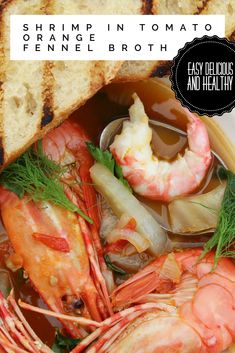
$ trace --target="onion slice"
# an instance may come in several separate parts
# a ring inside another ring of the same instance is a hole
[[[108,242],[113,243],[121,239],[129,241],[136,249],[139,253],[143,251],[142,249],[147,249],[149,245],[149,243],[147,239],[146,239],[137,232],[132,230],[126,229],[114,229],[109,235],[107,238]]]
[[[153,217],[130,192],[106,167],[96,162],[90,169],[90,174],[97,190],[106,200],[118,218],[120,219],[123,214],[127,214],[130,218],[134,218],[136,222],[136,230],[144,240],[142,247],[139,247],[138,251],[142,252],[148,249],[150,253],[156,256],[163,253],[168,248],[168,238],[166,233],[160,226]]]
[[[146,239],[137,232],[136,229],[137,224],[134,218],[130,218],[127,214],[123,214],[120,219],[115,228],[107,235],[106,239],[108,243],[114,243],[120,240],[126,240],[134,246],[139,253],[142,252],[142,249],[147,249],[149,245],[149,243],[147,239]]]
[[[186,197],[174,200],[169,205],[169,210],[171,226],[174,233],[193,233],[216,228],[218,220],[218,215],[225,189],[226,183],[224,183],[207,193],[203,194]]]

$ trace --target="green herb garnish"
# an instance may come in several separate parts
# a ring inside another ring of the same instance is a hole
[[[114,160],[111,153],[108,151],[103,151],[99,148],[95,146],[92,142],[86,142],[87,147],[89,151],[95,160],[100,163],[107,167],[112,173],[113,175],[114,173],[115,162]]]
[[[79,339],[75,339],[64,336],[58,331],[60,330],[56,330],[56,334],[54,344],[53,343],[52,350],[56,353],[60,353],[64,351],[64,350],[68,350],[69,351],[75,348],[81,340]]]
[[[124,270],[117,266],[112,263],[109,256],[107,255],[108,254],[104,255],[105,262],[108,268],[116,273],[120,275],[125,275],[127,274]]]
[[[123,174],[121,167],[117,164],[112,155],[108,150],[104,151],[97,147],[91,142],[86,142],[87,147],[89,151],[95,160],[108,168],[114,176],[118,178],[120,182],[121,182],[128,188],[131,193],[132,191],[131,187],[128,182],[124,177]]]
[[[228,170],[223,167],[220,167],[217,172],[220,179],[227,178],[227,183],[223,199],[219,213],[219,218],[217,227],[215,233],[205,245],[204,250],[200,258],[202,258],[210,251],[214,248],[216,248],[215,252],[214,265],[214,270],[218,263],[219,258],[224,256],[225,257],[235,258],[235,250],[232,248],[235,244],[235,174]]]
[[[0,175],[0,182],[4,187],[13,192],[21,199],[27,192],[29,199],[38,202],[49,201],[56,205],[77,213],[90,223],[93,221],[80,209],[71,202],[67,197],[64,191],[64,188],[59,179],[66,173],[68,167],[62,167],[50,159],[43,153],[42,144],[40,140],[36,149],[31,148],[22,155],[6,168],[3,171]]]
[[[10,295],[12,288],[11,287],[7,287],[6,289],[6,293],[7,297]]]

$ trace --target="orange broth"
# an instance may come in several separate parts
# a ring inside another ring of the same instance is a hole
[[[169,97],[166,93],[164,87],[152,80],[142,82],[126,84],[114,84],[104,90],[99,92],[82,107],[72,114],[72,119],[75,119],[85,130],[90,139],[96,144],[98,144],[100,135],[103,129],[109,122],[115,118],[128,115],[128,104],[119,104],[112,101],[107,97],[107,92],[114,91],[113,95],[118,97],[123,90],[127,90],[127,101],[130,100],[131,92],[137,92],[144,104],[147,113],[150,118],[159,120],[165,122],[182,129],[186,130],[186,120],[184,112],[179,112],[173,106],[168,115],[165,111],[168,103],[172,105],[173,93]],[[163,128],[156,128],[154,133],[158,136],[158,151],[156,151],[159,158],[165,158],[170,160],[176,157],[178,153],[183,153],[187,145],[187,139],[170,130]],[[60,327],[60,323],[56,320],[42,315],[22,310],[29,323],[35,331],[45,343],[51,346],[54,340],[55,331],[53,327]],[[24,283],[19,285],[17,274],[11,273],[11,276],[17,298],[21,298],[25,302],[41,307],[46,307],[39,295],[32,287],[29,280]],[[211,190],[219,183],[215,176],[214,170],[219,161],[215,160],[207,176],[200,187],[196,192],[203,192]],[[142,197],[137,197],[142,201],[146,203],[168,224],[168,218],[167,205],[161,202],[147,200]],[[4,260],[12,251],[11,247],[8,241],[0,243],[0,266],[5,268]],[[159,104],[162,104],[161,112],[159,112]]]

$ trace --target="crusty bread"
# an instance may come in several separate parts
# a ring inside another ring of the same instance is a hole
[[[193,14],[218,14],[225,15],[225,33],[227,37],[231,36],[235,29],[235,0],[153,0],[152,13],[155,14],[186,14],[184,15]]]
[[[176,14],[181,15],[179,14],[185,15],[196,14],[203,5],[204,0],[153,0],[153,5],[152,10],[154,14]]]
[[[180,14],[184,15],[193,14],[225,14],[226,18],[226,26],[225,31],[227,37],[232,39],[235,38],[234,32],[235,30],[235,0],[154,0],[148,2],[151,3],[149,11],[153,14]],[[127,61],[123,63],[114,80],[115,82],[134,81],[154,76],[162,77],[164,74],[168,74],[172,62],[154,61]]]
[[[122,64],[122,65],[120,69],[114,79],[114,82],[122,82],[142,80],[147,78],[150,77],[162,77],[169,74],[170,72],[171,61],[127,61]]]
[[[122,62],[82,61],[63,61],[55,62],[21,61],[9,61],[9,14],[165,14],[180,13],[184,14],[195,13],[226,13],[226,32],[229,36],[235,29],[234,13],[235,0],[151,0],[121,0],[117,1],[103,0],[0,0],[0,124],[0,166],[5,165],[21,153],[35,141],[43,136],[45,132],[56,126],[81,105],[99,89],[112,80],[115,75],[115,81],[128,81],[139,80],[152,76],[162,76],[169,71],[170,63],[161,61],[140,62],[136,61],[127,62],[121,67]]]
[[[43,136],[45,132],[61,123],[67,116],[84,103],[99,89],[113,78],[123,62],[111,61],[107,62],[101,61],[59,61],[55,62],[25,61],[9,61],[9,22],[10,14],[141,14],[144,10],[142,0],[128,0],[128,4],[123,0],[121,2],[105,0],[0,0],[0,31],[1,35],[0,44],[0,74],[1,78],[0,111],[0,165],[6,165],[30,146],[35,141]]]
[[[230,38],[235,30],[235,0],[222,0],[224,1],[218,0],[210,0],[212,1],[207,1],[202,9],[201,8],[200,14],[224,14],[225,16],[225,33],[228,38]]]

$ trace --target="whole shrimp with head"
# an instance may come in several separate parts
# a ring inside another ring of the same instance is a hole
[[[235,265],[231,259],[223,258],[219,260],[216,268],[214,268],[215,255],[212,251],[199,261],[202,254],[202,248],[174,252],[159,257],[115,289],[111,295],[113,306],[116,312],[102,322],[93,322],[97,328],[82,339],[70,353],[144,353],[224,353],[235,341]],[[25,320],[11,293],[6,302],[0,291],[0,318],[1,322],[0,339],[0,352],[29,353],[53,353],[50,349],[40,341]],[[78,316],[69,316],[73,321]]]
[[[142,103],[137,94],[133,94],[134,104],[129,108],[130,117],[130,121],[124,121],[122,132],[116,136],[114,141],[110,147],[112,153],[117,162],[121,167],[124,175],[136,193],[151,199],[167,201],[179,196],[188,194],[192,192],[199,186],[206,174],[211,162],[211,154],[209,140],[206,128],[203,121],[185,109],[189,122],[187,126],[188,145],[189,147],[185,152],[183,156],[179,155],[175,160],[171,162],[160,160],[154,155],[151,147],[152,131],[148,123],[148,118],[146,114]]]
[[[20,265],[27,273],[32,284],[52,311],[57,314],[63,325],[72,337],[83,337],[91,330],[95,320],[100,321],[112,313],[111,306],[104,277],[108,271],[104,262],[102,250],[98,233],[100,219],[95,190],[94,190],[89,177],[89,169],[92,165],[93,161],[86,148],[85,142],[88,138],[78,124],[72,121],[68,120],[54,130],[48,133],[43,139],[41,148],[36,149],[36,153],[26,152],[20,161],[13,165],[13,169],[20,165],[17,171],[17,183],[27,180],[27,190],[24,196],[20,198],[17,194],[2,186],[0,188],[0,210],[3,223],[15,252],[8,260],[8,264],[14,264],[14,255],[19,259]],[[40,162],[41,158],[47,161],[47,167],[52,164],[64,171],[55,178],[52,168],[49,172]],[[52,200],[51,195],[58,195],[58,190],[62,190],[62,195],[73,207],[69,209],[58,203],[58,196]],[[52,190],[49,198],[40,199],[38,195],[33,200],[32,185],[35,191],[40,184],[39,194],[45,194],[45,188]],[[78,320],[70,321],[63,317],[68,314],[76,315]],[[12,180],[9,172],[6,180]],[[48,180],[55,180],[50,185]],[[0,297],[0,312],[1,310],[1,295]],[[43,179],[37,175],[44,175]],[[32,161],[36,158],[36,164]]]

